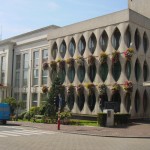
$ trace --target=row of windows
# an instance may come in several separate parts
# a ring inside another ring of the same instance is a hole
[[[148,94],[146,90],[145,90],[143,95],[143,99],[142,104],[140,97],[138,89],[135,94],[134,103],[135,112],[138,113],[140,109],[141,105],[142,105],[144,113],[146,113],[148,108]],[[121,97],[120,93],[117,92],[112,95],[111,99],[110,103],[111,102],[115,103],[115,112],[120,112],[121,98]],[[94,90],[89,96],[88,94],[87,103],[89,108],[91,112],[94,110],[96,103],[96,96],[94,92]],[[105,109],[106,106],[108,102],[108,97],[106,93],[99,98],[99,106],[101,110]],[[66,98],[67,104],[69,109],[72,110],[74,106],[75,101],[75,97],[74,92],[72,95],[68,94]],[[82,111],[85,103],[85,97],[83,92],[82,94],[78,95],[77,98],[77,105],[80,111]],[[130,112],[131,102],[131,94],[129,93],[127,93],[124,100],[124,104],[125,108],[128,113]],[[32,99],[31,106],[38,106],[38,94],[36,93],[32,93]],[[40,103],[41,105],[45,103],[46,101],[47,95],[45,94],[41,94],[41,98]],[[27,93],[22,93],[22,99],[25,104],[27,104]],[[18,93],[15,93],[14,97],[17,99],[19,99],[19,97]],[[65,95],[64,98],[65,100]]]
[[[118,50],[119,47],[121,42],[121,34],[118,28],[116,28],[113,33],[112,36],[111,41],[112,45],[115,50]],[[100,37],[99,44],[102,50],[105,51],[106,51],[108,44],[108,43],[109,38],[106,31],[104,30],[101,35]],[[94,33],[92,33],[89,39],[88,43],[88,47],[92,55],[94,53],[97,45],[97,41],[96,37]],[[78,50],[81,56],[83,56],[86,46],[86,41],[83,35],[82,35],[78,43]],[[137,52],[138,51],[141,43],[141,39],[140,34],[138,29],[136,29],[134,37],[134,41]],[[76,44],[74,38],[72,38],[69,44],[68,49],[70,56],[73,57],[76,49]],[[132,43],[131,38],[131,32],[129,27],[128,27],[125,33],[124,40],[125,38],[125,42],[128,48],[132,45],[129,45]],[[65,41],[64,39],[60,45],[59,50],[59,52],[61,57],[64,58],[67,50],[67,46]],[[146,33],[147,32],[144,32],[143,37],[143,47],[145,54],[147,51],[149,46],[149,42],[148,37]],[[58,52],[58,47],[56,42],[54,42],[54,43],[51,50],[51,54],[54,60],[55,60]]]
[[[86,71],[85,66],[83,65],[80,66],[79,65],[76,71],[74,66],[69,66],[67,72],[65,68],[66,67],[60,68],[55,70],[51,70],[50,75],[51,80],[54,81],[54,80],[57,74],[58,75],[60,79],[62,84],[64,83],[66,75],[67,75],[68,79],[69,79],[70,83],[73,83],[75,76],[76,72],[77,74],[77,76],[80,82],[82,83],[85,77]],[[107,78],[107,76],[109,72],[108,68],[108,64],[105,62],[99,66],[98,70],[98,72],[95,64],[93,65],[88,66],[87,71],[88,76],[91,82],[93,82],[95,79],[97,72],[104,83]],[[121,64],[119,60],[117,63],[113,63],[112,66],[111,72],[114,79],[116,82],[120,78],[121,72]],[[139,62],[138,58],[135,63],[134,69],[135,77],[136,81],[138,82],[141,76],[141,67],[139,63]],[[131,68],[131,63],[130,61],[126,61],[125,68],[125,74],[128,80],[130,79],[132,69]],[[147,81],[149,73],[148,66],[146,61],[144,61],[143,68],[143,77],[144,81]]]
[[[1,58],[1,84],[5,84],[5,80],[6,72],[6,58],[7,57],[3,56]]]
[[[32,84],[34,85],[38,85],[39,69],[39,51],[34,51],[33,54],[32,71],[33,76],[32,77],[33,81]],[[23,65],[22,69],[23,73],[23,77],[22,86],[28,86],[29,67],[30,62],[29,61],[29,55],[30,54],[26,53],[24,54],[23,55]],[[20,75],[21,69],[21,55],[16,55],[16,65],[15,82],[15,86],[18,87],[20,86],[20,79],[21,73]],[[42,85],[45,84],[47,84],[48,71],[46,70],[42,70]],[[48,60],[48,51],[49,50],[45,49],[43,50],[42,51],[42,63],[47,62]]]

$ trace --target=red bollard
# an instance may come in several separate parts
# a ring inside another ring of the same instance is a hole
[[[60,117],[58,117],[58,123],[57,121],[58,125],[58,130],[60,130]]]

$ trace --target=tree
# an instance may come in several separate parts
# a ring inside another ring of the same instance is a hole
[[[60,93],[61,89],[61,83],[59,78],[57,76],[52,84],[52,87],[51,87],[49,92],[48,95],[47,101],[45,105],[45,115],[47,116],[51,116],[49,117],[54,118],[56,115],[57,110],[58,112],[58,107],[59,103],[58,94]]]

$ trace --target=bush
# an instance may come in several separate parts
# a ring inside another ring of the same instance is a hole
[[[97,119],[99,127],[100,126],[106,126],[107,114],[105,113],[98,113],[98,118]]]
[[[114,121],[115,125],[118,124],[116,125],[128,124],[129,122],[130,114],[114,114]]]
[[[22,119],[24,119],[24,115],[28,112],[22,112],[22,113],[18,115],[18,119],[24,120]]]

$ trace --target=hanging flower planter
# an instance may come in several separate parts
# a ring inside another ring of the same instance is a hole
[[[42,88],[42,92],[45,93],[49,92],[48,91],[48,87],[47,86],[43,86]]]
[[[104,63],[107,62],[108,55],[104,52],[103,51],[100,55],[100,56],[99,60],[102,65]]]
[[[78,95],[82,95],[84,91],[84,86],[81,84],[80,83],[77,87],[77,93]]]
[[[72,58],[70,58],[66,60],[66,63],[70,66],[74,66],[74,59]]]
[[[125,82],[123,87],[126,92],[132,92],[133,88],[133,83],[131,81],[127,81]]]
[[[91,54],[88,58],[88,63],[89,65],[93,65],[95,62],[95,57],[92,55]]]
[[[42,66],[43,70],[47,70],[49,67],[48,63],[46,62],[44,62]]]
[[[78,57],[76,60],[76,61],[79,66],[83,66],[84,64],[84,58],[82,57]]]
[[[73,95],[74,93],[74,86],[72,85],[70,85],[67,90],[67,92],[69,95]]]
[[[96,86],[92,83],[88,83],[87,85],[86,83],[86,86],[88,89],[90,93],[94,91],[95,87]]]
[[[112,63],[116,63],[120,60],[119,59],[120,52],[115,51],[115,52],[112,53]]]
[[[98,89],[99,88],[100,97],[101,96],[106,94],[106,88],[107,88],[105,84],[101,84],[103,85],[99,85]]]
[[[53,70],[56,70],[57,66],[57,62],[56,61],[52,61],[51,60],[50,65]]]
[[[133,48],[129,48],[124,52],[124,56],[125,56],[127,60],[131,60],[132,56],[133,56],[134,52]]]
[[[115,83],[114,85],[113,83],[112,89],[111,89],[113,93],[115,93],[119,92],[120,88],[119,84]]]
[[[57,61],[59,64],[59,68],[62,68],[60,69],[65,68],[65,61],[63,60],[59,60]]]

